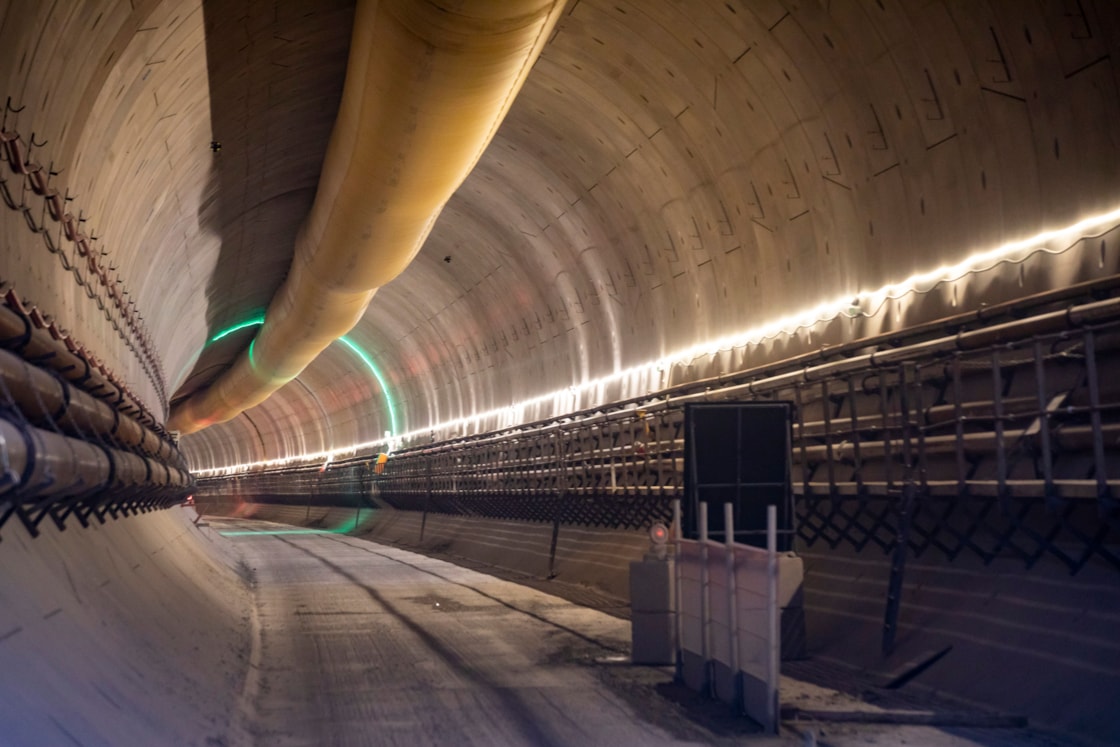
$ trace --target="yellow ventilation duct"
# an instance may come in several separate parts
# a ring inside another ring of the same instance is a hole
[[[418,252],[448,199],[466,178],[495,133],[561,13],[564,0],[359,0],[343,97],[327,151],[314,205],[296,240],[295,253],[287,280],[273,299],[253,344],[215,384],[173,408],[167,427],[187,434],[229,419],[258,404],[297,375],[334,340],[346,333],[359,321],[377,289],[398,275]]]

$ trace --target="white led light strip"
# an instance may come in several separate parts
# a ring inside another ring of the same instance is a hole
[[[229,475],[302,463],[327,462],[379,449],[389,451],[415,439],[428,438],[433,433],[455,432],[464,427],[470,432],[477,432],[485,422],[498,429],[520,425],[537,406],[550,403],[552,417],[604,403],[583,404],[583,395],[629,379],[639,379],[661,383],[675,364],[687,364],[698,358],[749,345],[833,320],[839,316],[875,316],[886,302],[914,293],[926,293],[942,283],[956,281],[967,275],[990,269],[1003,262],[1020,262],[1037,253],[1061,254],[1082,239],[1114,229],[1120,221],[1120,207],[1109,212],[1084,219],[1065,228],[1044,232],[1030,238],[1004,244],[996,248],[974,254],[954,265],[940,267],[873,290],[828,301],[735,334],[704,342],[651,361],[503,407],[413,430],[390,439],[384,438],[326,451],[197,471],[199,477]]]

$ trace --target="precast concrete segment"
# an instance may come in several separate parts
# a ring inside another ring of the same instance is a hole
[[[784,314],[961,260],[978,251],[1117,207],[1116,78],[1119,6],[1111,0],[1086,0],[1070,10],[1032,3],[766,4],[583,0],[572,4],[479,167],[448,204],[417,262],[377,297],[354,335],[398,376],[402,418],[410,429],[484,412],[599,377]],[[7,4],[0,31],[0,104],[11,98],[4,129],[22,134],[30,156],[81,223],[104,268],[144,313],[172,389],[190,376],[184,395],[218,375],[244,347],[231,344],[196,360],[197,346],[218,328],[264,309],[291,263],[291,239],[311,200],[336,99],[351,16],[349,2],[90,1],[86,3]],[[925,296],[901,300],[877,318],[841,319],[800,339],[700,358],[684,375],[702,377],[884,330],[905,329],[947,314],[1116,273],[1120,243],[1112,233],[1065,253],[1008,266]],[[68,330],[148,403],[150,386],[114,331],[28,221],[41,226],[43,199],[31,187],[0,219],[4,279]],[[266,405],[292,417],[260,417],[260,449],[244,421],[188,446],[207,467],[231,464],[239,448],[262,460],[351,431],[347,444],[380,436],[378,403],[345,376],[351,362],[322,355],[305,379],[335,421],[328,428],[293,387]]]
[[[1100,743],[1120,743],[1120,726],[1114,716],[1114,705],[1120,692],[1120,646],[1114,633],[1120,614],[1120,589],[1112,569],[1091,565],[1072,577],[1065,568],[1042,562],[1026,574],[1007,556],[986,564],[963,555],[951,565],[937,563],[928,557],[908,559],[903,593],[906,601],[900,623],[898,648],[889,660],[878,656],[883,606],[881,590],[886,588],[889,564],[873,555],[836,549],[825,552],[815,549],[802,551],[806,566],[805,602],[809,641],[816,656],[833,661],[842,660],[864,672],[905,669],[901,662],[916,662],[948,647],[950,651],[915,682],[917,688],[929,688],[1029,716],[1030,724],[1090,735]]]
[[[187,434],[229,419],[264,400],[297,375],[332,342],[357,325],[377,289],[397,276],[418,252],[447,201],[465,179],[493,137],[559,17],[564,0],[458,3],[452,13],[436,2],[368,2],[358,3],[346,83],[312,211],[299,233],[288,278],[272,300],[258,335],[230,372],[174,410],[168,426]]]
[[[524,587],[398,549],[329,534],[270,533],[281,525],[241,520],[215,520],[214,526],[225,526],[255,575],[261,646],[260,693],[254,707],[258,745],[588,745],[669,745],[686,743],[657,728],[608,689],[587,665],[598,658],[625,658],[628,647],[628,623]]]

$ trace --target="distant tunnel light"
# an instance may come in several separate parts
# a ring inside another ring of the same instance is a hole
[[[830,300],[728,336],[706,341],[653,360],[503,407],[432,425],[375,441],[355,444],[330,451],[201,470],[197,474],[202,477],[237,473],[284,466],[299,462],[313,462],[334,456],[343,457],[385,446],[392,447],[438,432],[454,431],[465,426],[476,427],[496,419],[500,427],[518,426],[535,406],[551,402],[557,416],[576,410],[581,395],[631,377],[644,376],[660,382],[676,364],[687,364],[699,357],[715,355],[718,351],[739,348],[830,321],[839,316],[875,316],[886,302],[917,292],[928,292],[941,283],[957,281],[969,274],[987,270],[1005,262],[1021,262],[1038,253],[1061,254],[1081,240],[1115,229],[1120,221],[1120,207],[1111,211],[1084,219],[1064,228],[1042,232],[1029,238],[1009,242],[995,248],[975,253],[956,264],[942,266],[875,289]],[[1056,250],[1048,245],[1058,241],[1070,243]],[[398,433],[394,411],[390,405],[394,433]],[[363,355],[380,384],[381,376]]]

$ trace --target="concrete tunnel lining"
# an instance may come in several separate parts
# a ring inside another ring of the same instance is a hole
[[[412,267],[379,294],[350,337],[387,373],[384,387],[355,364],[352,352],[335,344],[278,395],[232,421],[181,440],[194,471],[325,454],[356,444],[374,445],[391,430],[384,389],[399,402],[402,432],[437,441],[506,425],[510,404],[528,402],[515,416],[536,420],[890,331],[1089,281],[1115,279],[1120,262],[1115,215],[1023,255],[883,304],[760,342],[711,350],[717,340],[821,302],[850,297],[1012,242],[1120,208],[1117,64],[1120,12],[1107,0],[1077,4],[972,2],[798,4],[778,1],[698,4],[573,0],[491,146],[446,209]],[[208,345],[215,333],[262,313],[290,265],[295,233],[309,206],[341,91],[353,2],[150,0],[47,4],[0,0],[0,99],[5,133],[15,133],[44,170],[141,324],[122,333],[119,313],[100,309],[24,216],[59,234],[45,203],[5,161],[0,166],[13,205],[0,204],[0,280],[70,333],[162,421],[164,406],[206,386],[252,343],[250,328]],[[139,545],[168,535],[162,521],[146,517],[110,523],[97,532],[135,532]],[[695,355],[598,388],[579,386],[699,345]],[[12,568],[47,560],[46,542],[22,538],[35,556],[12,556]],[[79,530],[48,541],[64,556],[79,558]],[[1084,599],[1062,597],[1062,610],[1113,603],[1086,590]],[[844,560],[845,592],[859,589],[859,563]],[[12,552],[19,528],[5,527],[0,552]],[[77,244],[57,236],[63,255],[74,256]],[[185,587],[184,593],[205,601],[213,591]],[[151,361],[133,350],[147,338]]]
[[[476,174],[453,199],[416,266],[377,301],[353,336],[383,364],[400,394],[407,430],[504,406],[740,329],[744,323],[890,282],[985,249],[1114,208],[1116,145],[1107,125],[1116,111],[1115,80],[1106,55],[1115,21],[1107,6],[1088,8],[1084,19],[1097,33],[1076,40],[1066,19],[1042,10],[932,5],[786,14],[782,6],[718,7],[688,16],[667,7],[577,3],[569,12]],[[78,14],[6,13],[8,49],[33,51],[25,26],[44,29],[43,48],[25,71],[12,71],[11,91],[49,90],[45,104],[15,94],[9,125],[53,142],[38,155],[67,170],[54,183],[70,190],[151,326],[173,387],[183,382],[210,334],[262,310],[285,268],[299,199],[309,199],[345,60],[347,4],[322,6],[305,18],[288,2],[272,17],[249,10],[242,25],[255,44],[242,47],[233,6],[150,4],[135,19],[122,12]],[[60,268],[27,273],[42,251],[15,221],[6,221],[6,245],[12,248],[11,282],[30,300],[57,299],[43,307],[67,329],[90,327],[88,343],[125,376],[144,379],[97,321],[78,319],[81,307]],[[370,382],[345,378],[349,365],[328,354],[310,383],[341,427],[362,443],[382,436],[386,418]],[[1005,284],[976,278],[956,294],[960,309],[1110,271],[1116,259],[1106,247],[1103,266],[1057,259]],[[238,463],[291,454],[290,419],[267,416],[255,454],[206,464]],[[252,339],[247,334],[205,354],[191,388],[204,383]],[[89,64],[72,66],[47,51],[87,27]],[[225,449],[258,440],[244,421],[220,441]],[[903,303],[902,327],[941,311]],[[301,417],[302,443],[326,441],[311,417]],[[64,139],[49,130],[52,121],[83,123],[84,142],[71,124]],[[181,64],[145,66],[164,52]],[[143,216],[145,231],[130,234],[127,222]],[[989,62],[996,33],[1004,62]],[[112,154],[115,166],[102,170],[96,153]]]

